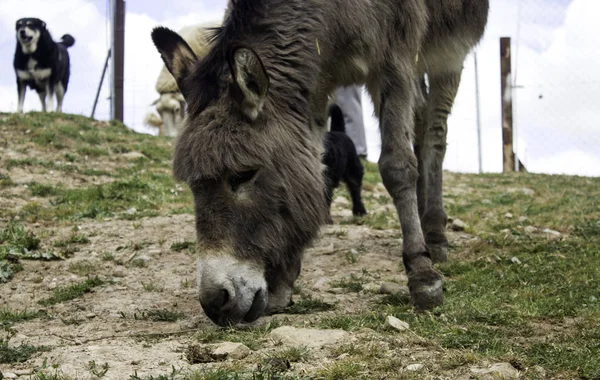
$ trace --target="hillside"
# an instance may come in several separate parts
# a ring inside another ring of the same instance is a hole
[[[259,319],[254,325],[236,329],[219,329],[206,319],[196,298],[194,255],[194,220],[191,194],[185,185],[174,183],[171,173],[172,140],[134,133],[122,125],[94,121],[80,116],[31,113],[26,115],[0,114],[0,326],[0,368],[5,378],[34,379],[360,379],[491,379],[495,376],[518,376],[525,379],[600,379],[600,179],[528,174],[465,175],[445,172],[444,197],[449,216],[450,261],[439,267],[445,277],[445,304],[429,314],[415,316],[406,296],[406,279],[401,262],[401,235],[395,211],[374,164],[367,164],[363,198],[369,215],[359,220],[352,218],[345,188],[337,191],[332,211],[335,225],[322,227],[320,239],[308,250],[296,291],[295,305],[284,314]],[[390,315],[409,324],[408,330],[389,326]]]

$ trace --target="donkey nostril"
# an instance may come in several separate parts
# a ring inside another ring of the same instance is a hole
[[[221,295],[221,302],[220,306],[221,308],[228,304],[230,297],[229,293],[227,290],[223,289],[220,291]]]
[[[202,303],[208,308],[217,312],[221,311],[229,302],[230,296],[229,292],[225,289],[214,289],[204,292],[202,299]]]

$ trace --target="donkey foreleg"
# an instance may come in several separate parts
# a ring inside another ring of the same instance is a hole
[[[411,148],[414,122],[415,83],[409,76],[400,71],[396,77],[382,81],[379,112],[382,143],[379,167],[384,185],[392,197],[399,216],[403,235],[403,261],[408,277],[408,283],[412,304],[419,310],[429,310],[443,302],[442,275],[433,269],[432,262],[423,234],[418,210],[417,193],[417,182],[418,176],[417,159]]]

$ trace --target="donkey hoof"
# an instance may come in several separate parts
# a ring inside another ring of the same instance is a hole
[[[427,311],[441,305],[443,301],[442,275],[432,269],[414,273],[408,275],[408,284],[411,298],[411,302],[417,311]]]
[[[429,245],[429,249],[431,258],[433,264],[447,262],[448,260],[448,247],[445,245]]]

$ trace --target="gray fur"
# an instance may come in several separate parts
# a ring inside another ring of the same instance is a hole
[[[408,276],[412,302],[417,309],[430,309],[442,303],[442,279],[431,262],[446,260],[447,242],[444,233],[446,218],[442,201],[442,165],[446,146],[447,118],[456,94],[465,57],[482,36],[487,20],[489,0],[231,0],[223,26],[216,32],[211,51],[201,60],[191,58],[184,41],[173,32],[160,28],[154,31],[152,37],[166,65],[175,78],[188,106],[184,130],[175,147],[174,172],[176,179],[186,181],[193,191],[195,200],[197,237],[207,255],[230,250],[238,259],[256,262],[264,268],[269,297],[267,311],[274,311],[286,305],[278,296],[275,308],[270,298],[283,292],[287,298],[300,269],[303,250],[314,238],[327,213],[321,170],[322,138],[326,128],[328,96],[339,86],[366,84],[380,122],[382,146],[379,168],[385,185],[393,199],[399,215],[404,239],[403,260]],[[240,322],[241,316],[228,318],[231,299],[224,305],[209,305],[213,314],[218,309],[219,318],[211,318],[219,324]],[[258,170],[257,174],[238,187],[233,186],[235,173]],[[430,83],[429,89],[420,86],[426,73]],[[242,49],[244,60],[236,59],[239,45]]]

